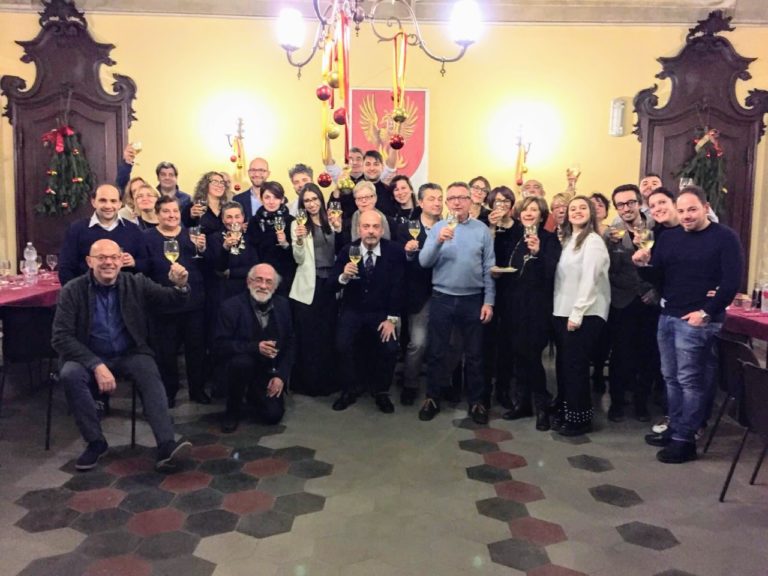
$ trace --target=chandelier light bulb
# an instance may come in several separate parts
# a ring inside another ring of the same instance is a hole
[[[279,17],[277,26],[278,38],[281,46],[288,51],[294,51],[300,48],[303,43],[305,32],[305,24],[301,14],[297,9],[288,8],[282,10]]]
[[[449,23],[451,37],[455,43],[463,46],[467,46],[477,41],[480,35],[481,19],[480,9],[474,0],[458,0],[454,5]]]

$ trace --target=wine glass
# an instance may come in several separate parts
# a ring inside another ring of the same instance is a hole
[[[10,283],[6,280],[11,273],[11,264],[10,260],[0,260],[0,286],[4,286]]]
[[[285,230],[285,222],[282,216],[275,216],[274,221],[274,229],[276,232],[280,232]]]
[[[46,255],[46,263],[52,272],[54,271],[58,264],[58,258],[56,254],[50,254]]]
[[[164,255],[166,259],[173,263],[177,261],[179,257],[179,242],[175,239],[169,239],[164,241]]]
[[[296,216],[296,221],[298,225],[302,226],[306,226],[308,219],[307,212],[303,209],[298,209]],[[300,246],[303,245],[303,239],[299,237],[296,244]]]
[[[39,272],[43,262],[42,257],[41,255],[38,255],[35,262],[36,270]]]
[[[617,224],[609,227],[609,233],[612,238],[618,239],[617,247],[615,252],[624,252],[622,241],[626,233],[626,227],[622,224]]]
[[[328,214],[334,218],[339,218],[342,214],[342,210],[340,201],[330,201],[328,205]]]
[[[136,156],[140,154],[143,149],[143,143],[140,141],[136,141],[131,143],[130,144],[134,151]],[[134,161],[133,165],[138,167],[139,163],[139,162],[135,160]]]
[[[195,254],[194,259],[200,259],[203,257],[199,253],[197,242],[197,238],[202,234],[202,227],[198,225],[199,226],[193,226],[189,228],[190,238],[195,246]]]
[[[207,199],[199,199],[195,201],[195,205],[200,207],[202,210],[201,216],[198,218],[202,218],[202,217],[207,211],[208,207],[207,203]]]
[[[279,346],[278,341],[275,339],[271,341],[275,350],[275,356],[271,359],[271,363],[268,373],[273,376],[278,375],[277,364],[277,358],[279,354]]]
[[[458,223],[458,218],[455,213],[456,212],[450,211],[449,211],[446,219],[446,223],[449,228],[453,230],[457,227]]]
[[[361,250],[359,245],[352,245],[349,250],[349,258],[352,263],[359,265],[362,257]],[[359,279],[359,276],[355,275],[350,279]]]

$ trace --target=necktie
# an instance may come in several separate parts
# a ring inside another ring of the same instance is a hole
[[[373,258],[373,251],[369,250],[366,257],[364,265],[365,265],[365,270],[367,275],[371,275],[373,272],[375,266]]]

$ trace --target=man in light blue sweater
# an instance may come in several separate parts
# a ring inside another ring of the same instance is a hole
[[[488,415],[484,404],[482,338],[482,325],[492,320],[495,297],[495,286],[489,269],[496,263],[492,238],[486,225],[469,217],[471,200],[468,184],[456,181],[446,189],[446,203],[450,213],[448,219],[439,222],[431,228],[418,260],[422,267],[433,269],[433,292],[430,302],[427,353],[427,375],[428,381],[426,397],[418,416],[423,421],[432,420],[440,410],[441,386],[447,381],[446,362],[451,332],[455,328],[461,331],[466,365],[469,415],[477,424],[488,424]]]

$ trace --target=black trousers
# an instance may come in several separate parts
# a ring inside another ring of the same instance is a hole
[[[336,348],[338,355],[341,390],[348,393],[363,393],[366,387],[374,394],[388,393],[392,381],[399,348],[398,340],[391,339],[387,342],[382,342],[377,327],[386,318],[380,313],[362,313],[346,310],[340,314],[336,336]]]
[[[595,316],[585,316],[579,329],[572,331],[567,330],[567,317],[554,316],[553,320],[558,360],[557,372],[558,384],[558,400],[563,409],[566,423],[583,424],[592,420],[592,411],[590,387],[590,362],[605,322],[602,318]]]
[[[623,308],[611,307],[608,324],[611,339],[612,353],[610,364],[610,395],[612,405],[619,406],[623,404],[626,391],[631,391],[634,395],[635,402],[645,404],[650,393],[651,386],[659,369],[659,356],[657,340],[658,310],[654,307],[645,305],[638,296],[627,306]]]
[[[193,396],[203,392],[205,383],[206,356],[205,351],[205,314],[203,309],[159,315],[155,318],[153,325],[153,346],[156,352],[158,366],[168,398],[175,398],[179,388],[178,351],[182,343],[184,346],[187,380],[189,388],[189,395]]]
[[[255,410],[257,418],[264,424],[271,425],[279,423],[285,413],[284,402],[284,392],[279,396],[271,398],[267,396],[267,387],[272,376],[269,372],[271,363],[255,354],[239,354],[227,360],[225,369],[228,385],[226,413],[228,417],[239,419],[241,415],[242,404],[244,395]]]

